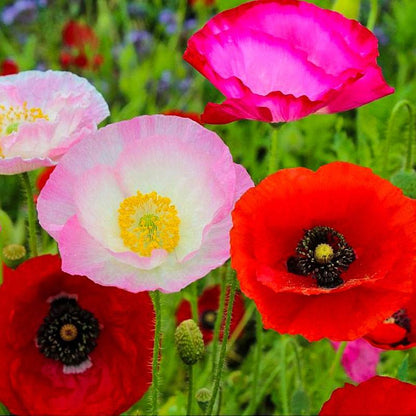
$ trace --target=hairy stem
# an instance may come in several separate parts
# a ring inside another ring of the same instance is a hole
[[[38,256],[37,241],[36,229],[37,217],[34,201],[32,187],[29,176],[28,172],[23,172],[21,177],[27,200],[28,214],[28,219],[29,241],[29,245],[31,257],[35,257]]]

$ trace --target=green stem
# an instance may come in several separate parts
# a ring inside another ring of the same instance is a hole
[[[188,385],[188,395],[187,412],[187,416],[188,416],[192,414],[192,406],[194,393],[193,392],[194,388],[193,387],[193,365],[188,365],[188,378],[189,376]]]
[[[384,156],[383,160],[381,176],[386,177],[389,158],[390,147],[394,128],[396,119],[399,112],[402,107],[407,108],[409,116],[409,136],[407,150],[406,165],[406,169],[411,169],[412,163],[412,148],[415,134],[414,121],[414,111],[413,106],[410,101],[406,100],[401,100],[394,106],[388,121],[386,133],[386,140]]]
[[[220,269],[220,295],[219,304],[217,312],[217,317],[215,323],[212,344],[213,348],[212,355],[213,359],[212,364],[212,374],[215,374],[216,372],[217,355],[219,335],[222,324],[225,305],[226,283],[228,275],[228,271],[230,270],[230,266],[227,264]]]
[[[299,384],[303,387],[303,378],[302,374],[301,367],[300,355],[298,350],[298,346],[295,340],[291,338],[288,341],[290,345],[292,345],[295,356],[297,370],[298,380]]]
[[[197,281],[196,283],[191,284],[189,289],[190,291],[190,300],[192,314],[192,318],[198,325],[199,321],[198,304],[197,284]]]
[[[270,144],[269,157],[268,174],[271,174],[277,171],[278,167],[278,132],[279,126],[277,125],[272,125],[271,140]]]
[[[250,302],[250,303],[245,312],[243,316],[243,317],[235,328],[232,334],[231,335],[227,345],[227,351],[230,350],[238,338],[250,319],[256,307],[254,302]]]
[[[288,415],[289,413],[288,397],[286,379],[286,353],[287,339],[282,337],[281,340],[280,364],[281,365],[280,382],[280,389],[283,411],[283,415]]]
[[[219,388],[225,359],[227,343],[228,338],[229,334],[230,326],[234,301],[237,285],[237,281],[235,277],[236,276],[232,276],[231,281],[229,297],[227,308],[226,320],[225,325],[221,347],[220,355],[218,363],[216,367],[216,371],[214,375],[214,381],[211,400],[210,400],[208,408],[207,415],[212,415],[214,405]]]
[[[343,353],[347,345],[347,343],[348,342],[344,341],[342,342],[341,342],[337,350],[333,360],[331,366],[329,370],[329,377],[332,377],[336,368],[337,368],[339,364]]]
[[[37,218],[35,206],[34,202],[32,186],[30,180],[29,175],[26,171],[22,173],[23,184],[25,191],[27,199],[28,213],[28,218],[29,240],[29,245],[31,257],[35,257],[38,256],[37,243],[36,228]]]
[[[256,317],[256,341],[254,362],[253,369],[253,373],[252,392],[250,401],[247,412],[249,414],[255,414],[256,408],[257,399],[258,391],[257,391],[259,379],[260,367],[260,363],[262,354],[263,344],[263,326],[261,316],[257,310]]]
[[[161,324],[161,313],[160,292],[156,290],[157,291],[152,292],[152,298],[154,306],[155,312],[156,323],[155,324],[155,329],[154,344],[152,366],[152,377],[153,383],[151,401],[151,415],[158,415],[158,406],[159,384],[159,356],[160,346]]]
[[[378,1],[380,0],[370,0],[370,13],[367,22],[367,28],[372,31],[373,30],[377,19],[378,13]]]

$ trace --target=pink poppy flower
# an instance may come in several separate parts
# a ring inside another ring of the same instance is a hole
[[[131,120],[108,125],[71,148],[57,166],[38,197],[39,222],[58,242],[64,272],[85,275],[97,283],[115,286],[134,292],[159,289],[165,292],[178,291],[222,264],[229,258],[229,232],[232,225],[231,212],[235,202],[253,183],[243,167],[234,163],[228,148],[217,135],[191,120],[174,116],[157,115],[137,117]]]
[[[352,380],[358,383],[365,381],[376,375],[376,369],[377,365],[380,360],[381,349],[374,347],[361,338],[354,341],[348,342],[342,356],[341,361],[347,375]],[[339,348],[339,342],[332,342],[335,349]]]
[[[36,169],[43,166],[51,166],[56,164],[59,159],[71,145],[89,135],[97,129],[97,124],[109,115],[109,109],[101,94],[85,79],[68,72],[52,71],[26,71],[18,74],[0,77],[0,174],[14,174]]]
[[[376,60],[378,53],[376,37],[358,22],[346,18],[337,12],[321,9],[312,4],[295,0],[258,0],[244,4],[216,15],[200,30],[190,38],[183,58],[211,81],[227,99],[221,104],[208,103],[202,116],[202,122],[220,124],[242,119],[252,119],[270,122],[278,122],[296,120],[315,112],[330,113],[352,109],[392,93],[394,89],[386,84]]]

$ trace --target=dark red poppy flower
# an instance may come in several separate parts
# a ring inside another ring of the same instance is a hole
[[[184,59],[205,76],[227,99],[221,104],[208,103],[202,115],[202,122],[220,124],[242,119],[252,119],[270,122],[278,122],[296,120],[313,113],[332,113],[352,109],[392,93],[394,89],[387,85],[377,64],[378,49],[376,37],[357,21],[348,19],[336,12],[322,9],[307,2],[295,0],[259,0],[246,3],[216,15],[200,30],[189,39]]]
[[[169,110],[167,111],[166,111],[162,114],[169,115],[173,115],[185,118],[188,118],[202,125],[200,116],[198,113],[192,112],[184,112],[180,110]]]
[[[283,333],[300,334],[312,341],[327,337],[336,341],[356,339],[368,333],[387,316],[391,315],[410,299],[414,289],[416,237],[416,206],[414,201],[404,196],[400,189],[372,173],[370,169],[343,162],[335,162],[324,166],[314,172],[304,168],[284,169],[268,177],[254,188],[249,189],[236,204],[233,214],[233,227],[231,231],[231,257],[242,291],[255,301],[263,319],[264,326]]]
[[[203,335],[204,343],[207,344],[212,341],[215,323],[217,317],[217,313],[219,305],[220,291],[220,286],[216,285],[209,288],[205,289],[198,299],[199,326]],[[234,301],[232,317],[230,328],[230,335],[232,334],[243,317],[245,310],[244,301],[242,295],[237,292]],[[183,300],[179,305],[176,312],[176,318],[177,324],[187,319],[192,318],[191,306],[187,300]],[[220,335],[220,339],[222,339],[222,329]],[[227,294],[226,301],[228,298],[228,292]]]
[[[376,376],[356,386],[347,383],[341,388],[336,389],[332,394],[330,398],[323,406],[319,414],[322,415],[381,415],[416,415],[416,386],[412,384],[406,383],[393,378],[387,377]]]
[[[0,400],[13,414],[38,415],[101,415],[120,414],[138,401],[148,388],[151,381],[150,365],[152,357],[153,331],[153,308],[149,295],[145,292],[134,294],[116,288],[97,285],[85,277],[67,275],[60,270],[61,263],[58,256],[46,255],[29,260],[21,265],[14,271],[6,269],[4,282],[0,289],[0,388]]]
[[[98,54],[99,40],[92,28],[86,24],[74,21],[67,22],[62,31],[62,40],[65,48],[60,55],[60,62],[62,67],[66,69],[72,66],[83,69],[90,69],[95,70],[99,68],[103,61],[102,55]]]
[[[416,298],[414,295],[413,298],[405,305],[390,316],[381,322],[368,334],[364,338],[374,346],[380,348],[388,350],[403,350],[412,348],[416,346]]]
[[[17,66],[16,62],[11,59],[7,59],[3,60],[0,66],[0,74],[1,76],[6,75],[17,74],[19,71],[18,64]]]

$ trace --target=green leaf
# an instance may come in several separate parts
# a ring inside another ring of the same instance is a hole
[[[310,414],[310,401],[309,397],[306,393],[302,388],[297,388],[299,389],[295,390],[291,398],[291,413],[294,414],[299,415],[303,415]]]
[[[407,353],[405,357],[398,368],[397,373],[397,378],[400,380],[405,382],[408,381],[408,376],[409,376],[408,372],[409,364],[409,353],[408,355]]]

